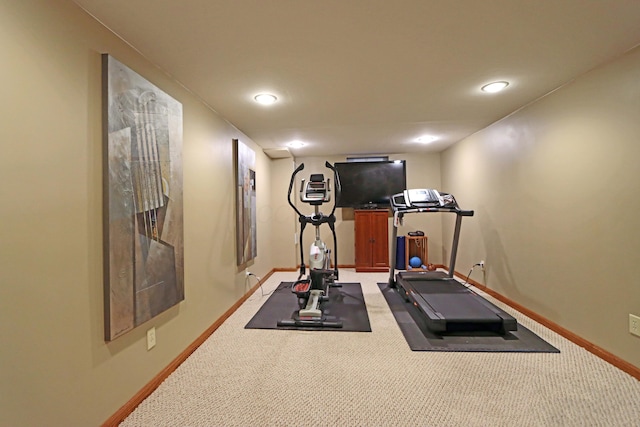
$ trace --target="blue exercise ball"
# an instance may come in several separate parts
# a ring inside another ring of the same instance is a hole
[[[409,265],[414,268],[418,268],[421,267],[422,263],[421,259],[419,257],[415,256],[411,258],[409,262]]]

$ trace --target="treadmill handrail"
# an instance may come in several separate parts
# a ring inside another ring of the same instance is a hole
[[[401,220],[404,215],[408,213],[422,213],[439,212],[448,213],[446,212],[454,213],[459,216],[474,216],[474,210],[462,210],[458,208],[437,207],[430,207],[428,208],[411,208],[399,210],[394,211],[394,215],[393,226],[397,228],[401,224]]]
[[[394,216],[398,216],[400,214],[412,213],[435,212],[448,212],[455,213],[462,216],[474,216],[474,210],[463,210],[458,208],[450,207],[414,207],[416,208],[411,208],[396,210],[394,212]]]

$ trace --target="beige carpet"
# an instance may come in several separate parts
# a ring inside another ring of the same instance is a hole
[[[640,382],[581,348],[493,299],[488,298],[517,318],[519,322],[559,349],[562,353],[477,353],[411,352],[376,283],[388,280],[388,273],[357,273],[346,269],[340,271],[340,282],[361,282],[372,327],[372,333],[293,331],[243,329],[267,298],[258,290],[218,330],[120,425],[125,426],[494,426],[640,426]],[[295,280],[297,273],[274,273],[262,287],[268,293],[281,282]]]

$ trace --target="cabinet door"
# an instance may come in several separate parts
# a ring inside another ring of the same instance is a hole
[[[371,233],[371,215],[367,212],[356,211],[354,215],[355,229],[355,262],[356,270],[361,270],[371,266],[372,248],[371,242],[372,238]]]
[[[372,216],[371,232],[372,236],[371,266],[377,269],[382,269],[383,271],[387,271],[389,264],[388,231],[388,217],[387,212],[375,212]]]

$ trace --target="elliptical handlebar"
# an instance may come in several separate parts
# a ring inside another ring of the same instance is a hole
[[[289,204],[299,216],[304,216],[294,204],[292,203],[291,198],[291,194],[294,184],[295,180],[295,176],[301,171],[304,169],[304,163],[303,163],[297,168],[296,168],[291,177],[291,178],[288,191],[288,202]]]
[[[326,167],[333,171],[334,177],[334,200],[333,207],[329,216],[334,216],[337,205],[337,200],[341,192],[341,185],[338,174],[336,168],[327,161],[326,160],[325,165]]]

